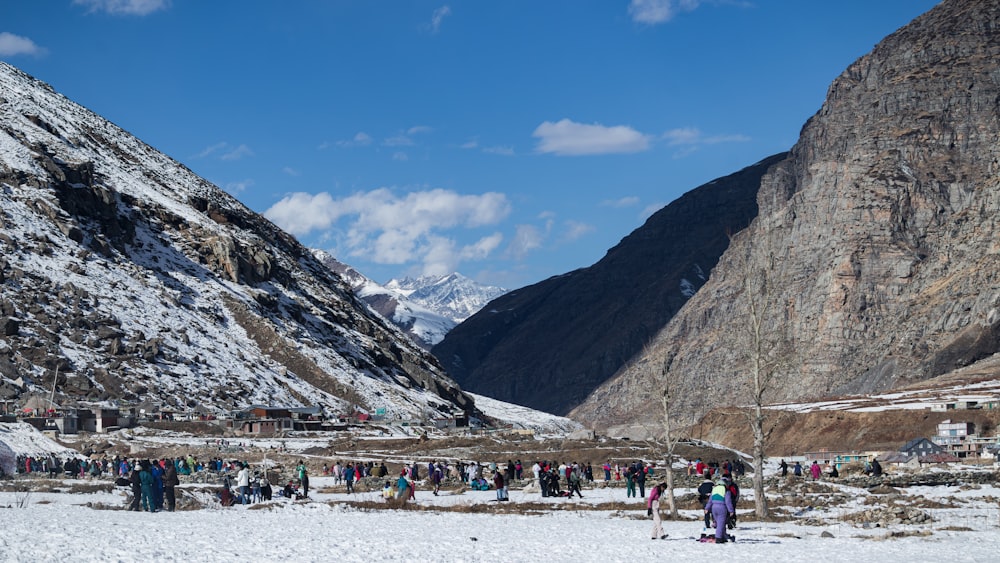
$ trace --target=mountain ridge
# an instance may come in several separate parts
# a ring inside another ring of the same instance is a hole
[[[172,159],[9,64],[0,61],[0,249],[0,317],[4,332],[0,355],[0,394],[7,398],[54,391],[58,401],[153,400],[178,407],[200,402],[224,410],[256,403],[323,407],[333,413],[385,408],[388,416],[420,418],[457,411],[474,412],[474,405],[431,357],[360,302],[347,285],[323,266],[291,236]]]
[[[756,194],[762,174],[786,156],[783,152],[691,190],[652,215],[595,264],[506,293],[448,333],[443,341],[431,350],[448,372],[463,388],[476,393],[564,415],[627,362],[631,360],[702,285],[729,242],[730,235],[746,227],[756,213]]]
[[[760,212],[750,228],[736,236],[706,284],[653,340],[646,352],[595,391],[572,415],[597,426],[609,426],[660,407],[659,392],[670,385],[678,392],[677,412],[689,422],[723,402],[746,403],[746,364],[736,333],[752,299],[771,306],[764,324],[780,369],[766,397],[770,403],[843,394],[873,393],[929,379],[992,360],[1000,349],[1000,246],[996,245],[1000,207],[1000,106],[1000,1],[946,0],[887,37],[833,80],[821,109],[807,121],[788,159],[776,165],[762,180],[758,200]],[[770,293],[749,297],[744,283],[748,272],[765,272]]]

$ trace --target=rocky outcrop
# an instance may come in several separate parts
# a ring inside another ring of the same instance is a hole
[[[466,390],[562,415],[575,406],[635,356],[704,283],[729,241],[729,236],[745,228],[756,214],[756,195],[763,173],[786,156],[780,153],[736,173],[698,187],[651,216],[644,225],[631,233],[594,265],[508,293],[494,301],[448,333],[444,340],[431,350],[450,374]]]
[[[1000,1],[947,0],[889,37],[848,68],[832,84],[823,107],[807,123],[789,157],[764,176],[758,198],[760,212],[751,227],[737,236],[706,285],[652,342],[648,354],[592,394],[574,416],[601,425],[659,410],[660,391],[669,385],[677,391],[676,410],[691,421],[715,405],[748,402],[743,384],[749,374],[747,328],[748,304],[767,305],[764,355],[776,376],[765,399],[776,400],[877,391],[943,374],[997,353],[1000,318],[1000,99]],[[746,289],[747,275],[766,281],[767,291]],[[669,358],[669,376],[660,369]]]

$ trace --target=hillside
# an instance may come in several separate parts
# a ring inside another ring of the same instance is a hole
[[[0,331],[0,396],[7,399],[54,393],[56,403],[153,401],[181,409],[197,405],[220,412],[259,403],[292,406],[322,406],[330,413],[384,409],[388,417],[424,418],[457,410],[474,411],[473,403],[426,353],[357,299],[349,288],[294,239],[185,167],[17,69],[0,62]]]
[[[477,393],[559,414],[568,412],[642,350],[645,345],[699,289],[729,243],[729,235],[745,228],[756,213],[756,194],[763,174],[786,155],[780,154],[694,189],[656,213],[593,265],[503,295],[448,333],[444,340],[432,349],[450,375],[464,388]]]
[[[747,402],[749,305],[764,313],[763,352],[774,376],[765,400],[775,402],[856,393],[872,393],[940,376],[991,357],[1000,349],[998,217],[1000,213],[1000,105],[1000,1],[947,0],[879,43],[834,80],[822,108],[807,122],[789,157],[764,175],[758,197],[759,213],[751,226],[737,236],[702,289],[650,344],[649,351],[590,396],[573,416],[599,426],[636,418],[658,406],[659,390],[670,384],[680,398],[674,406],[689,421],[719,405]],[[669,360],[669,377],[664,379],[662,366]],[[746,279],[765,282],[748,288]]]

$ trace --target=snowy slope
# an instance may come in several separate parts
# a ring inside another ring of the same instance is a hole
[[[388,414],[406,417],[471,408],[471,402],[426,353],[357,301],[349,289],[289,236],[189,170],[110,123],[7,64],[0,62],[0,289],[0,323],[5,331],[0,359],[0,389],[20,397],[56,385],[58,400],[151,400],[181,407],[200,403],[220,411],[252,404],[319,405],[335,412],[384,408]]]
[[[17,455],[28,455],[38,457],[44,457],[50,455],[54,455],[61,458],[72,457],[80,457],[80,452],[63,446],[50,439],[35,428],[25,423],[0,423],[0,447],[5,446]]]

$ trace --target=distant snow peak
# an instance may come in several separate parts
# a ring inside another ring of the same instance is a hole
[[[405,277],[401,279],[393,279],[383,285],[371,280],[352,267],[339,261],[328,253],[320,250],[313,250],[314,256],[344,279],[351,287],[356,295],[377,312],[397,326],[419,345],[428,349],[439,343],[452,328],[478,311],[490,301],[506,293],[505,289],[480,284],[458,273],[438,276]]]
[[[417,278],[407,277],[401,280],[393,279],[386,284],[387,288],[398,290],[412,301],[427,307],[452,320],[457,324],[465,320],[480,310],[489,302],[508,292],[503,288],[480,284],[456,272],[441,276],[422,276]]]

